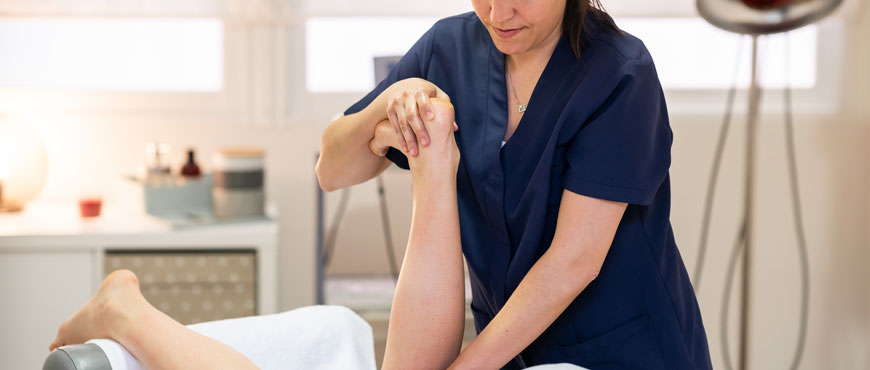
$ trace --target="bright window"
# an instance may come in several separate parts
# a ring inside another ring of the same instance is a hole
[[[223,25],[217,18],[159,18],[141,19],[137,18],[99,19],[18,19],[0,20],[0,87],[13,87],[142,92],[147,91],[174,92],[213,92],[223,88]]]
[[[670,89],[721,89],[730,87],[733,82],[735,62],[739,63],[739,87],[748,87],[750,79],[751,46],[748,38],[719,29],[698,18],[626,18],[617,20],[619,27],[643,40],[653,57],[663,87]],[[787,81],[793,88],[813,88],[816,83],[817,43],[817,27],[811,25],[787,34],[780,34],[762,38],[759,44],[760,71],[762,86],[769,88],[783,88]],[[786,68],[791,72],[786,77]]]
[[[308,91],[317,93],[338,92],[361,92],[371,90],[374,86],[374,57],[403,55],[435,22],[438,18],[420,17],[319,17],[308,19],[306,23],[306,86]]]

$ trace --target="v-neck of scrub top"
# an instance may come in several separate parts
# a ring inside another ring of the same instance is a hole
[[[487,210],[496,235],[490,279],[495,297],[499,306],[504,306],[507,294],[505,288],[508,270],[519,240],[512,240],[505,213],[506,191],[513,182],[509,167],[514,160],[520,158],[530,144],[537,140],[548,140],[556,120],[548,122],[543,119],[551,101],[563,80],[559,76],[571,67],[571,63],[576,63],[567,37],[563,34],[546,65],[533,90],[527,108],[523,114],[513,135],[501,146],[507,129],[508,115],[507,83],[505,73],[505,55],[498,50],[494,44],[490,42],[490,55],[489,98],[487,102],[485,116],[487,120],[484,143],[488,174]]]

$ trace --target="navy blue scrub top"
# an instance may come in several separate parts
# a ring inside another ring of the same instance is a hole
[[[545,363],[569,362],[592,369],[711,369],[708,345],[698,305],[669,223],[670,200],[669,171],[672,136],[662,90],[650,55],[641,41],[630,35],[607,32],[592,19],[586,37],[587,48],[579,61],[572,52],[567,35],[560,40],[538,82],[516,131],[502,149],[501,145],[508,120],[504,57],[474,12],[439,20],[404,56],[386,79],[344,114],[359,112],[393,82],[412,77],[424,78],[443,89],[452,100],[459,129],[455,136],[461,155],[457,183],[462,246],[469,268],[473,295],[472,307],[478,332],[491,321],[533,265],[549,247],[554,235],[561,197],[564,189],[586,196],[629,203],[599,275],[537,340],[505,367],[518,368]],[[399,151],[391,148],[386,156],[400,167],[408,168],[407,158]]]

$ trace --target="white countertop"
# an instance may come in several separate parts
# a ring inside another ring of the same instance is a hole
[[[170,235],[174,238],[195,237],[201,240],[204,236],[221,244],[230,244],[257,238],[258,236],[269,235],[274,238],[277,234],[277,224],[274,220],[267,218],[229,222],[219,222],[205,225],[187,226],[180,228],[168,221],[139,212],[130,211],[120,207],[104,203],[101,216],[91,219],[82,219],[79,214],[78,203],[30,203],[25,210],[15,213],[0,213],[0,247],[35,245],[49,246],[56,245],[86,245],[94,243],[124,245],[139,242],[155,242]]]
[[[100,218],[84,219],[79,216],[78,204],[50,203],[29,204],[23,211],[15,213],[0,213],[0,236],[25,236],[70,235],[120,233],[132,233],[165,232],[171,230],[171,225],[146,214],[137,214],[104,204]]]

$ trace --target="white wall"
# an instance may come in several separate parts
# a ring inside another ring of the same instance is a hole
[[[870,272],[868,242],[870,169],[867,150],[870,90],[870,75],[865,66],[870,65],[870,8],[864,3],[859,15],[848,19],[847,54],[844,66],[821,66],[829,68],[843,68],[847,76],[843,88],[844,105],[839,113],[796,116],[796,135],[806,230],[810,251],[811,285],[810,328],[803,369],[853,369],[870,367]],[[160,139],[173,144],[180,162],[182,148],[194,144],[204,160],[214,149],[224,145],[257,144],[268,149],[268,195],[281,211],[280,270],[280,302],[282,310],[314,303],[314,159],[323,125],[330,117],[355,101],[358,96],[307,96],[296,90],[288,92],[289,120],[278,125],[260,126],[244,121],[227,123],[193,122],[184,117],[138,118],[89,115],[43,115],[36,120],[48,143],[51,172],[41,200],[71,201],[78,190],[90,183],[116,180],[119,174],[131,171],[142,159],[145,142]],[[753,299],[752,364],[759,369],[786,368],[794,345],[798,319],[799,283],[784,154],[781,115],[766,115],[762,121],[757,213],[756,262]],[[673,204],[672,220],[680,249],[689,270],[693,270],[706,182],[720,117],[719,112],[699,115],[671,115],[675,137],[672,172]],[[736,231],[742,188],[742,126],[737,124],[731,133],[719,189],[703,286],[699,296],[716,368],[723,367],[719,343],[719,307],[727,254]],[[331,273],[387,272],[374,187],[368,184],[354,188],[352,202],[339,237]],[[405,173],[389,172],[387,184],[396,246],[405,246],[409,212],[409,183]],[[288,55],[290,84],[304,84],[304,55]],[[302,42],[297,27],[286,40],[290,43]],[[330,209],[337,204],[338,193],[331,193],[327,199]],[[732,341],[737,327],[732,319]]]

